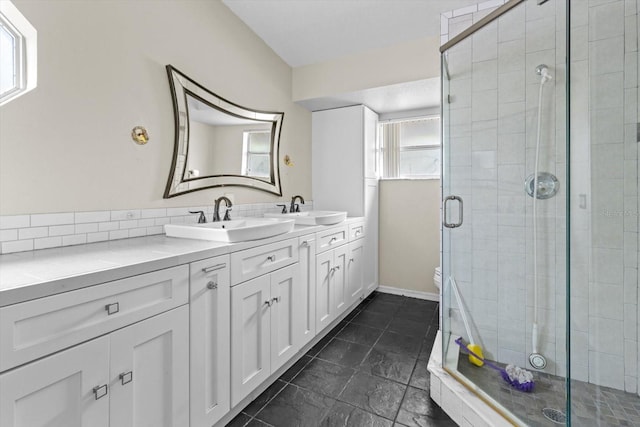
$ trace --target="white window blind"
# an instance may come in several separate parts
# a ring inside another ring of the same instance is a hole
[[[243,134],[243,144],[242,175],[261,178],[269,178],[271,173],[270,166],[271,138],[271,131],[245,131]]]
[[[437,115],[428,117],[395,121],[379,124],[380,128],[383,178],[438,178],[440,174],[440,119]]]

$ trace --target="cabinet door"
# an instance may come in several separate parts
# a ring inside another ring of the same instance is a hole
[[[196,426],[210,426],[214,424],[230,410],[230,287],[229,256],[223,256],[190,263],[190,405],[191,425]]]
[[[334,307],[333,320],[347,309],[349,300],[348,283],[347,261],[348,245],[344,245],[334,250],[333,270],[331,282],[331,285],[333,289],[333,303]]]
[[[270,275],[264,275],[231,288],[231,407],[235,406],[261,383],[270,376],[270,311],[269,307],[271,303],[270,286]]]
[[[316,241],[313,234],[306,236],[300,237],[299,254],[300,286],[300,306],[301,310],[299,322],[300,346],[302,347],[312,340],[316,334],[316,290],[315,286],[316,280]]]
[[[332,277],[333,251],[328,251],[321,254],[316,257],[316,331],[319,332],[329,325],[333,319],[333,315],[334,311],[333,306],[331,281]]]
[[[294,265],[276,271],[270,275],[271,285],[271,296],[270,319],[271,324],[270,345],[270,352],[271,372],[274,372],[293,356],[300,349],[300,337],[299,328],[302,322],[301,288],[299,281],[299,267]]]
[[[363,285],[364,281],[363,276],[363,262],[364,240],[360,239],[349,244],[349,258],[347,262],[348,268],[348,283],[349,305],[351,305],[363,297]]]
[[[111,377],[110,426],[131,427],[187,426],[189,422],[189,331],[188,305],[184,305],[175,309],[122,329],[111,334]]]
[[[111,392],[109,381],[109,338],[105,336],[63,351],[0,375],[0,427],[107,427],[109,423],[109,396]],[[103,387],[96,391],[94,396],[94,387]]]

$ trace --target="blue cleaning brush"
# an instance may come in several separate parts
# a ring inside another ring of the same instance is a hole
[[[503,380],[518,390],[525,392],[532,392],[534,387],[534,382],[532,378],[522,382],[516,377],[512,378],[509,374],[506,369],[500,367],[475,354],[466,346],[462,342],[462,337],[460,337],[454,341],[461,349],[465,354],[469,354],[483,361],[485,365],[499,372],[502,376]],[[517,371],[520,368],[514,367]]]

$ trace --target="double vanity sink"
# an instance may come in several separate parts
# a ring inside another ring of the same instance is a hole
[[[165,224],[165,232],[167,236],[193,239],[217,241],[231,243],[241,242],[262,239],[286,233],[291,232],[296,224],[309,226],[338,224],[346,219],[346,212],[326,211],[307,211],[283,214],[278,213],[266,214],[264,218],[241,218],[233,220],[199,224]]]

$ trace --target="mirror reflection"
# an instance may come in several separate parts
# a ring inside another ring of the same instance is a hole
[[[276,113],[251,110],[232,103],[209,91],[168,64],[167,70],[172,91],[176,131],[176,138],[171,172],[165,193],[166,198],[211,187],[235,185],[249,187],[281,195],[278,165],[278,145],[281,125],[284,113]]]

